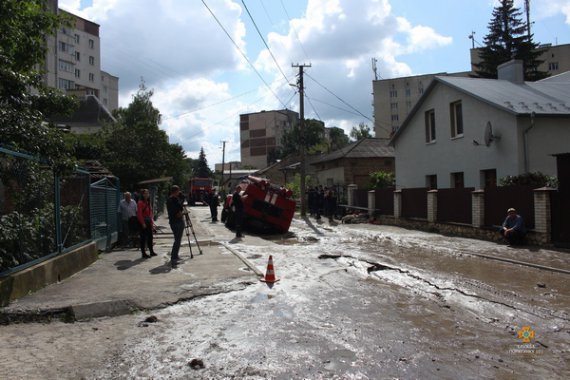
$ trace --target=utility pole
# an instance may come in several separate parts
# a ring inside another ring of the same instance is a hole
[[[223,146],[222,147],[223,150],[222,161],[221,179],[220,184],[220,189],[218,189],[218,193],[221,189],[222,191],[222,195],[225,196],[224,185],[224,180],[225,160],[225,150],[226,140],[222,141]]]
[[[306,169],[305,154],[305,138],[304,115],[304,93],[303,70],[306,67],[311,67],[311,64],[293,64],[292,67],[299,67],[299,80],[300,110],[300,185],[301,207],[301,216],[304,217],[306,216],[306,191],[305,186]]]
[[[530,42],[531,36],[531,31],[530,12],[530,0],[525,0],[524,6],[525,4],[525,9],[527,24],[527,33],[529,42]]]

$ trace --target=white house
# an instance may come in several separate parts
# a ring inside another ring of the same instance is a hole
[[[548,175],[556,176],[556,161],[553,155],[570,152],[570,79],[568,74],[563,74],[537,82],[523,82],[521,61],[512,61],[499,66],[499,80],[442,76],[435,78],[389,143],[395,147],[396,184],[397,188],[429,187],[433,188],[468,187],[483,188],[506,176],[539,171]]]

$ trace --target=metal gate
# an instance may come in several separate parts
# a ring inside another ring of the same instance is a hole
[[[116,179],[106,177],[90,185],[90,196],[89,200],[90,206],[90,215],[91,237],[96,243],[99,250],[109,250],[118,239],[118,216],[117,211],[120,198],[119,186]]]

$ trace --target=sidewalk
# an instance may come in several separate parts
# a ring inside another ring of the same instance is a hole
[[[211,224],[209,220],[209,208],[194,207],[190,209],[193,227],[203,254],[199,254],[199,250],[190,231],[194,259],[190,259],[188,239],[185,233],[180,251],[182,261],[175,270],[169,265],[173,237],[165,215],[159,217],[156,223],[158,232],[155,236],[155,250],[158,256],[142,260],[140,249],[121,249],[99,254],[98,260],[86,269],[59,283],[48,286],[34,293],[16,300],[6,307],[0,310],[0,320],[45,320],[51,318],[61,318],[69,320],[81,320],[96,317],[126,314],[136,310],[159,308],[171,304],[201,296],[241,289],[253,282],[257,282],[262,273],[230,245],[239,246],[239,242],[232,241],[234,234],[221,223]]]

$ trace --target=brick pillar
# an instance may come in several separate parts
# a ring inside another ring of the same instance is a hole
[[[557,190],[547,187],[534,189],[534,206],[535,226],[534,230],[539,233],[543,234],[544,242],[549,244],[551,240],[551,204],[550,193]]]
[[[436,189],[428,191],[427,198],[427,216],[428,222],[435,223],[437,220],[437,197],[438,191],[439,190]]]
[[[354,191],[358,188],[356,184],[349,184],[348,187],[348,204],[349,206],[353,206],[355,205],[354,196]]]
[[[368,192],[368,212],[369,216],[372,216],[374,214],[376,207],[376,199],[375,190],[371,190],[369,191]]]
[[[401,190],[395,190],[394,193],[394,216],[396,219],[401,218],[402,212],[402,195]]]
[[[472,192],[472,223],[473,227],[479,228],[483,226],[485,218],[484,212],[485,208],[485,194],[484,190],[476,190]]]

